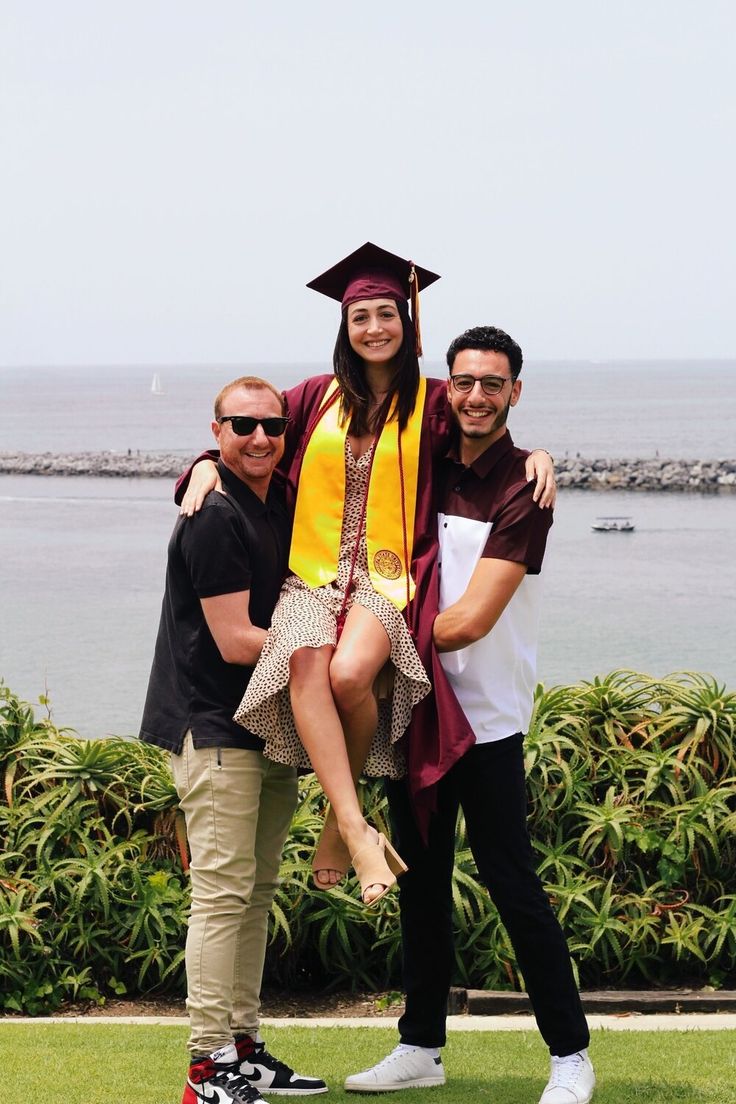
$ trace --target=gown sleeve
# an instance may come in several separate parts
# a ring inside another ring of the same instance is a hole
[[[439,470],[450,443],[450,425],[444,381],[429,379],[420,456],[420,491],[418,495],[412,567],[416,584],[415,594],[407,613],[407,619],[415,641],[418,653],[432,684],[432,691],[414,707],[406,739],[408,786],[418,827],[426,840],[431,815],[436,809],[437,784],[453,765],[475,742],[475,736],[448,681],[432,639],[433,624],[439,608],[438,534],[437,529]],[[426,471],[432,478],[421,478]]]

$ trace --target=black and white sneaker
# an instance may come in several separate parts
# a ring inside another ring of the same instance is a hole
[[[267,1104],[255,1086],[240,1073],[238,1056],[235,1047],[231,1045],[212,1055],[194,1059],[190,1065],[181,1104]]]
[[[323,1080],[300,1075],[287,1065],[274,1057],[267,1051],[263,1042],[255,1040],[250,1036],[246,1035],[235,1039],[239,1061],[239,1071],[251,1084],[269,1095],[315,1095],[327,1092],[327,1085]]]

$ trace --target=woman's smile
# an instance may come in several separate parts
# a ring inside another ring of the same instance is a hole
[[[361,300],[349,306],[347,314],[348,335],[352,349],[364,360],[380,363],[393,360],[398,354],[403,342],[403,326],[396,303],[391,299]]]

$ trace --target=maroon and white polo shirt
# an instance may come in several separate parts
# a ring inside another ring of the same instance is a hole
[[[536,661],[541,585],[540,572],[552,515],[549,509],[542,510],[532,499],[534,483],[526,481],[524,464],[529,452],[515,447],[508,431],[467,468],[450,454],[446,462],[439,525],[440,611],[461,598],[481,557],[502,559],[525,564],[528,571],[489,635],[465,648],[440,654],[441,663],[479,743],[498,740],[528,729],[536,680]]]

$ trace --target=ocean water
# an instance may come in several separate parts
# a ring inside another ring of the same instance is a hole
[[[0,611],[0,678],[29,701],[48,691],[55,721],[88,736],[137,733],[162,598],[167,540],[176,518],[169,480],[0,476]],[[567,491],[561,492],[544,567],[545,597],[539,655],[539,678],[548,685],[588,679],[621,666],[660,675],[683,668],[704,671],[736,689],[736,496]],[[734,457],[736,450],[732,427],[736,404],[736,364],[524,366],[526,392],[509,425],[519,444],[543,444],[559,454],[579,452],[585,456]],[[165,394],[150,395],[151,368],[95,372],[73,369],[0,371],[0,451],[63,451],[178,448],[187,456],[207,444],[210,400],[221,384],[239,373],[235,368],[160,370]],[[632,514],[637,529],[631,534],[600,534],[589,528],[598,514]],[[306,374],[303,366],[283,366],[262,371],[285,387]],[[529,420],[521,420],[524,400]]]
[[[522,368],[522,398],[509,424],[517,442],[527,447],[541,444],[557,455],[580,453],[583,457],[614,457],[733,458],[736,453],[736,364],[736,360],[711,362],[531,362]],[[268,365],[160,367],[126,366],[91,368],[0,368],[0,451],[35,451],[157,450],[195,452],[209,441],[212,400],[222,385],[240,374],[261,374],[283,389],[309,375],[332,370],[326,365]],[[444,376],[447,370],[439,363],[425,365],[428,375]],[[163,394],[150,393],[154,370],[160,376]]]

